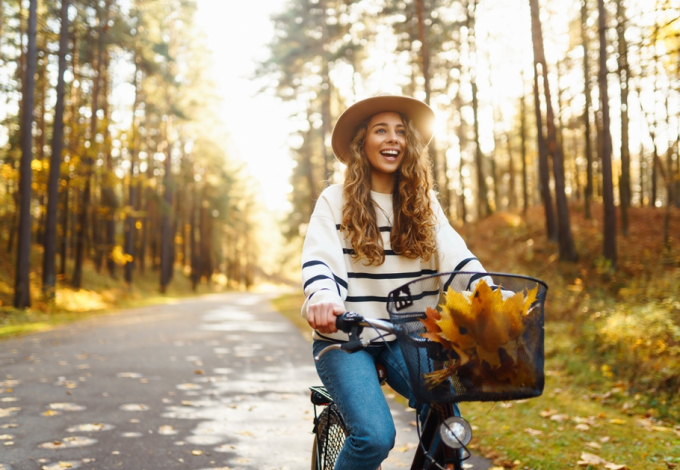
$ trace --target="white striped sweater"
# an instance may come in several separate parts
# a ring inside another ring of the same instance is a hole
[[[408,282],[425,275],[462,270],[482,273],[484,269],[467,247],[460,235],[452,228],[435,196],[431,193],[431,199],[436,219],[436,255],[426,262],[420,259],[411,259],[395,254],[390,247],[390,229],[393,216],[392,195],[371,191],[372,200],[380,207],[375,210],[386,256],[384,264],[366,266],[363,260],[353,261],[351,245],[339,228],[342,221],[342,185],[336,184],[325,189],[318,199],[307,230],[302,253],[302,279],[305,298],[301,314],[306,319],[309,306],[323,302],[335,303],[348,311],[354,311],[367,317],[389,319],[386,305],[388,293]],[[335,341],[344,341],[348,340],[346,333],[322,334],[315,331],[314,338]],[[361,335],[365,339],[377,338],[377,332],[368,329]],[[391,341],[393,336],[386,336]]]

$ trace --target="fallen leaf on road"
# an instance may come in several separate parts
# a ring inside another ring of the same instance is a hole
[[[402,446],[398,447],[397,447],[394,449],[400,452],[406,452],[416,447],[416,444],[410,443],[408,442]]]
[[[163,425],[158,428],[158,433],[162,435],[172,435],[177,434],[178,430],[177,432],[173,427],[174,426],[167,425]]]
[[[10,446],[14,445],[14,441],[7,441],[5,442],[4,443],[5,446]]]
[[[0,435],[0,440],[9,440],[13,439],[14,436],[9,434],[2,434],[4,435]]]
[[[49,408],[53,410],[70,411],[82,411],[86,409],[84,406],[77,405],[72,403],[53,403],[49,405]]]
[[[90,445],[95,444],[97,440],[90,438],[78,436],[70,436],[60,440],[62,441],[57,440],[41,444],[39,447],[43,448],[52,449],[59,449],[66,448],[81,447]]]
[[[120,410],[133,412],[136,411],[145,411],[149,410],[149,406],[142,404],[124,404],[119,407]]]
[[[81,463],[77,461],[61,461],[56,463],[45,465],[40,468],[43,470],[54,470],[71,469],[75,469],[81,467]]]
[[[11,416],[15,413],[21,410],[21,408],[17,407],[11,407],[9,408],[0,408],[0,418],[3,418]]]
[[[200,450],[193,450],[192,449],[191,454],[195,456],[199,456],[203,454],[204,453]]]
[[[14,397],[5,397],[1,399],[0,400],[2,402],[13,402],[18,401],[18,398]]]
[[[200,369],[196,369],[198,370],[194,370],[194,374],[199,375],[203,375],[204,373],[204,371]]]
[[[1,426],[0,427],[0,428],[4,429],[13,428],[18,428],[18,425],[15,423],[8,423],[10,424],[5,424]]]
[[[531,429],[533,428],[525,428],[524,431],[528,434],[532,436],[538,436],[543,434],[543,432],[539,430]]]
[[[85,423],[87,424],[82,424],[70,427],[67,430],[67,432],[94,432],[105,431],[113,429],[114,427],[113,425],[101,423]]]
[[[142,437],[143,435],[142,433],[136,432],[124,432],[126,433],[121,433],[121,437],[127,438],[131,438]]]
[[[143,377],[142,374],[130,372],[122,372],[117,374],[117,377],[122,378],[141,378]]]
[[[200,385],[192,383],[185,383],[177,385],[177,388],[181,390],[194,390],[203,389]]]
[[[61,414],[61,412],[52,410],[48,410],[41,414],[44,416],[55,416]]]

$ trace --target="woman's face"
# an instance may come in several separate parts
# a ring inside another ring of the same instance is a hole
[[[403,159],[406,146],[405,126],[399,114],[395,112],[383,112],[373,116],[368,124],[364,145],[364,151],[371,165],[373,178],[392,180]]]

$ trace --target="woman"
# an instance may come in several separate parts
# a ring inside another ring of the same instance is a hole
[[[346,311],[355,311],[367,317],[388,318],[385,306],[389,292],[411,280],[425,275],[458,270],[483,271],[482,266],[448,222],[432,190],[431,162],[427,153],[435,116],[429,106],[415,99],[401,96],[382,95],[356,102],[340,116],[333,131],[332,146],[336,157],[347,166],[344,185],[330,185],[320,196],[309,224],[303,248],[302,267],[305,301],[301,312],[314,330],[314,356],[331,343],[348,340],[347,335],[336,330],[335,317]],[[406,369],[394,336],[387,336],[392,352],[381,342],[351,355],[338,350],[326,353],[316,365],[319,376],[334,400],[348,425],[349,435],[336,462],[335,470],[376,470],[394,445],[396,431],[375,371],[375,364],[380,363],[387,368],[389,385],[416,406],[403,375]],[[364,340],[379,337],[375,331],[364,330]]]

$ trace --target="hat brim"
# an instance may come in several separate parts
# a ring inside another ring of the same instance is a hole
[[[407,116],[421,135],[426,145],[433,137],[435,117],[434,111],[428,105],[421,101],[410,97],[389,95],[381,95],[359,101],[351,106],[340,115],[333,130],[331,142],[334,154],[342,163],[347,164],[350,157],[350,145],[360,123],[374,115],[383,112],[396,112]]]

